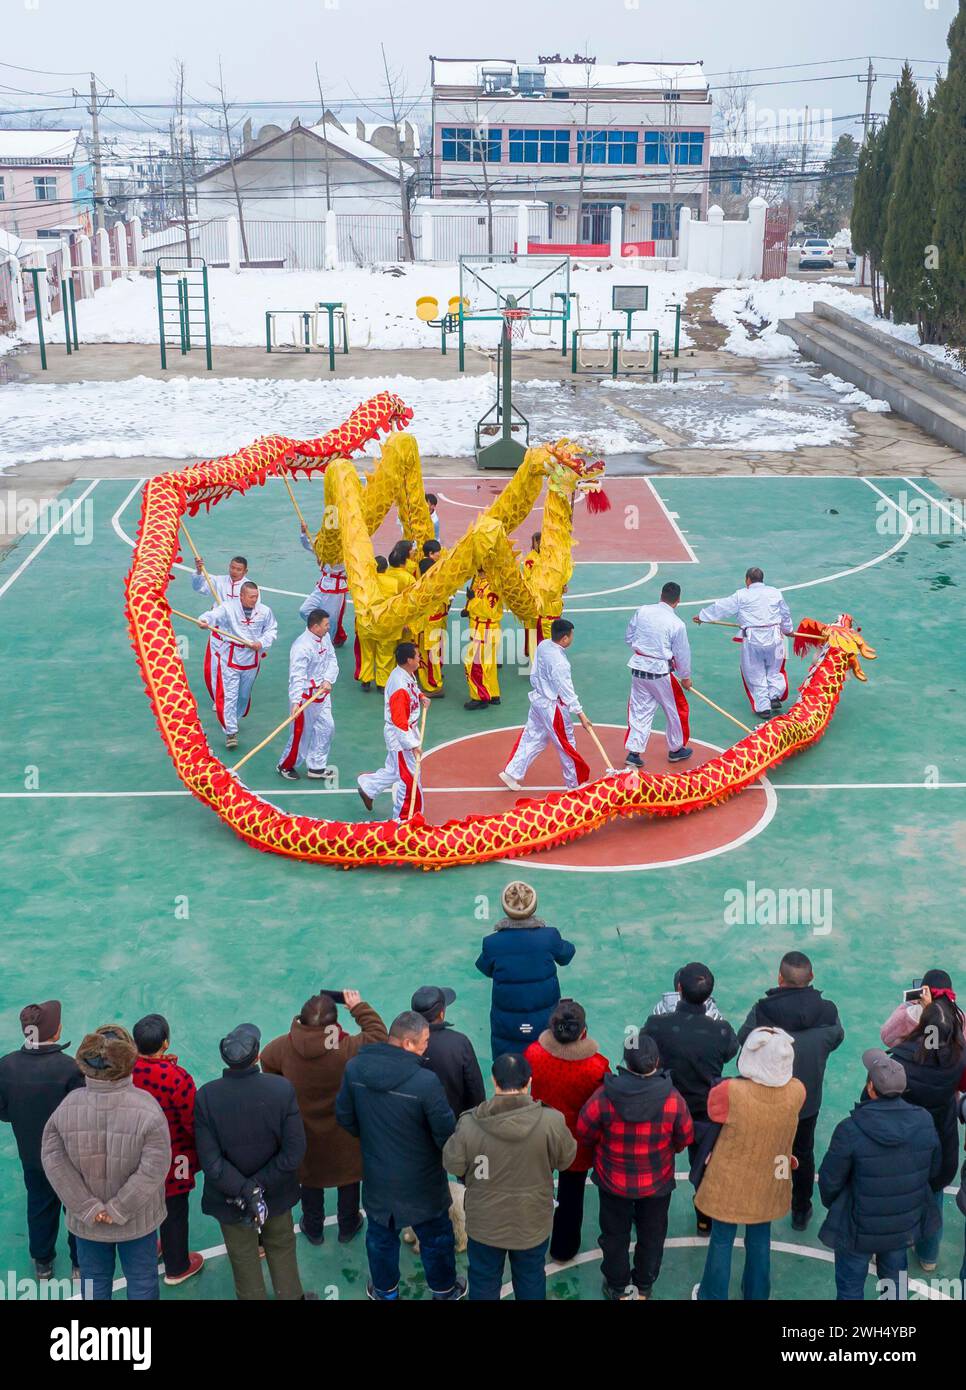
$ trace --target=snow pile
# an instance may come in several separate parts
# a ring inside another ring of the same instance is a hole
[[[891,412],[891,407],[888,402],[880,399],[873,398],[850,383],[832,373],[827,373],[822,376],[821,380],[840,396],[843,404],[852,405],[867,411],[875,413]]]
[[[439,329],[429,327],[416,318],[415,299],[428,294],[437,297],[441,313],[460,289],[458,265],[345,267],[337,271],[248,270],[236,276],[227,270],[209,270],[209,294],[213,344],[217,346],[265,347],[265,310],[311,310],[319,301],[344,302],[347,306],[351,347],[380,349],[439,348]],[[582,265],[572,268],[570,289],[580,297],[572,309],[572,327],[625,326],[626,318],[610,309],[613,284],[647,284],[649,291],[649,310],[635,319],[635,325],[661,328],[663,345],[673,344],[674,315],[668,303],[681,302],[693,290],[722,285],[721,281],[697,273],[648,271],[607,265],[600,267]],[[150,275],[118,280],[89,299],[77,301],[78,332],[82,343],[158,343],[156,286]],[[560,346],[560,324],[542,323],[527,331],[517,346],[524,350]],[[500,334],[499,322],[468,323],[465,336],[471,345],[495,350]],[[63,342],[63,321],[58,316],[44,325],[48,342]],[[288,341],[299,322],[292,318],[279,326],[279,340]],[[37,342],[36,324],[29,322],[24,331],[26,341]],[[692,343],[682,324],[681,345]]]
[[[847,416],[833,407],[817,407],[809,410],[766,407],[749,410],[710,412],[685,406],[677,410],[664,413],[661,421],[681,433],[692,435],[694,447],[735,451],[776,452],[792,452],[805,447],[844,445],[854,436]]]

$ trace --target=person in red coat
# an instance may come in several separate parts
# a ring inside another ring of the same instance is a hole
[[[199,1272],[205,1261],[201,1253],[189,1251],[188,1228],[188,1195],[194,1186],[199,1163],[195,1145],[194,1112],[196,1086],[191,1076],[168,1051],[170,1030],[167,1020],[161,1014],[149,1014],[135,1025],[132,1034],[139,1053],[133,1072],[133,1085],[154,1095],[167,1120],[171,1139],[172,1162],[165,1181],[166,1217],[160,1228],[159,1235],[165,1271],[164,1282],[168,1286],[178,1285]]]
[[[599,1053],[596,1042],[588,1036],[585,1009],[573,999],[559,1001],[540,1037],[526,1049],[525,1056],[532,1069],[532,1098],[561,1112],[571,1133],[575,1137],[578,1116],[584,1104],[598,1088],[610,1070],[608,1059]],[[579,1251],[587,1173],[593,1165],[593,1149],[578,1143],[577,1155],[568,1169],[558,1174],[557,1201],[549,1250],[551,1259],[559,1263],[571,1261]]]

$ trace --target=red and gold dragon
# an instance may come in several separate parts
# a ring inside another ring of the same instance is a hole
[[[179,559],[180,519],[275,477],[325,472],[333,461],[346,459],[380,436],[405,429],[413,413],[398,396],[384,391],[358,407],[344,424],[311,442],[271,435],[229,456],[192,465],[151,479],[144,487],[140,522],[126,588],[126,612],[132,644],[158,727],[182,784],[247,842],[266,852],[347,868],[377,865],[408,865],[428,870],[530,855],[593,832],[617,817],[682,815],[721,802],[754,783],[785,758],[819,739],[828,727],[850,668],[864,680],[857,656],[874,657],[847,614],[828,626],[807,618],[799,625],[806,645],[823,647],[789,711],[768,721],[721,754],[693,770],[664,774],[619,772],[573,790],[517,800],[511,809],[432,825],[419,815],[402,822],[340,822],[288,814],[252,792],[212,754],[177,646],[166,592],[173,566]],[[558,446],[545,451],[544,468],[550,497],[563,472],[574,472],[591,491],[599,488],[602,468]]]

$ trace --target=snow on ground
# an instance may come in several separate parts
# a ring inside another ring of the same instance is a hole
[[[840,396],[842,403],[856,406],[864,410],[875,413],[891,412],[891,407],[887,401],[873,398],[850,383],[832,373],[827,373],[822,376],[821,380]]]
[[[946,365],[962,370],[954,353],[940,345],[920,345],[916,325],[902,324],[875,317],[871,299],[842,287],[832,279],[808,281],[784,277],[768,281],[756,280],[722,290],[712,301],[712,314],[717,321],[730,330],[724,347],[739,356],[769,361],[796,356],[798,351],[793,340],[777,331],[778,321],[811,312],[816,301],[820,300],[924,351]]]
[[[435,295],[443,313],[449,298],[459,294],[459,266],[445,265],[349,267],[334,271],[251,270],[235,275],[227,270],[209,270],[209,293],[213,343],[217,346],[264,346],[266,309],[311,309],[319,301],[344,301],[348,307],[350,345],[362,349],[439,348],[439,331],[416,319],[416,298]],[[665,306],[697,289],[728,283],[698,273],[645,271],[611,266],[571,268],[571,290],[579,295],[579,312],[575,305],[571,325],[585,327],[624,326],[626,318],[610,309],[613,284],[647,284],[650,308],[634,320],[638,326],[660,327],[665,345],[673,343],[674,315]],[[80,341],[92,343],[158,342],[156,287],[152,276],[118,280],[76,305]],[[476,346],[495,348],[501,327],[494,321],[467,324],[466,339]],[[544,334],[528,330],[518,345],[523,350],[545,348],[560,341],[560,324],[544,324]],[[44,324],[47,341],[63,342],[63,319],[58,316]],[[23,332],[26,341],[37,342],[36,325],[31,321]],[[282,327],[279,339],[288,340],[291,328]],[[692,343],[682,326],[681,345]]]
[[[491,374],[444,381],[381,377],[313,380],[185,378],[158,380],[141,376],[127,381],[48,385],[9,383],[0,392],[0,468],[43,460],[140,456],[176,459],[218,457],[273,432],[297,439],[315,438],[344,419],[359,402],[381,390],[392,388],[414,409],[413,431],[424,456],[470,457],[473,452],[475,423],[494,402],[495,381]],[[621,383],[613,398],[595,382],[532,380],[515,383],[514,403],[529,418],[533,442],[568,436],[604,455],[652,453],[668,446],[650,427],[651,420],[679,434],[685,447],[791,451],[806,446],[846,443],[852,436],[850,414],[859,401],[828,392],[826,399],[803,400],[799,395],[776,394],[768,405],[737,393],[725,379]]]

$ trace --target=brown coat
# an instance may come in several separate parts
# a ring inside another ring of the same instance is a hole
[[[360,1142],[335,1122],[335,1099],[340,1089],[346,1064],[366,1043],[387,1042],[387,1028],[375,1010],[363,1000],[349,1011],[362,1031],[352,1036],[337,1026],[306,1027],[295,1018],[288,1034],[275,1039],[262,1050],[260,1061],[263,1072],[285,1076],[294,1087],[306,1134],[307,1150],[298,1176],[302,1186],[314,1188],[332,1188],[359,1181],[363,1175]]]
[[[791,1154],[800,1111],[806,1095],[802,1082],[793,1077],[782,1087],[769,1087],[741,1077],[720,1083],[709,1091],[708,1117],[723,1123],[695,1199],[700,1211],[712,1219],[735,1224],[755,1224],[773,1221],[787,1215],[791,1205]]]

